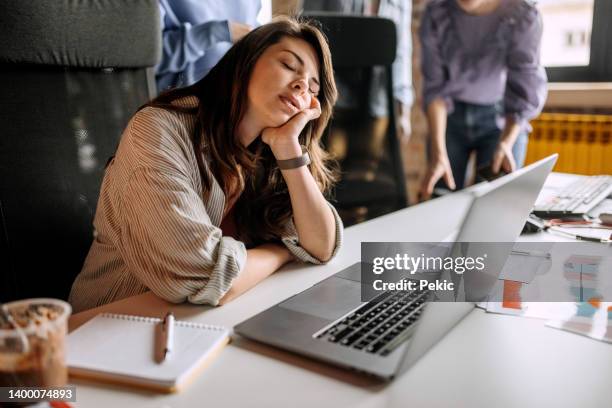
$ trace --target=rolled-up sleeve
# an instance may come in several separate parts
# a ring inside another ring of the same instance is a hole
[[[296,258],[303,262],[307,262],[315,264],[323,264],[325,263],[313,256],[300,245],[296,227],[291,217],[285,229],[285,234],[280,238],[283,243]],[[343,238],[343,223],[336,210],[332,205],[328,203],[332,211],[335,221],[335,226],[336,240],[332,255],[327,262],[335,257],[342,244]]]
[[[428,107],[433,100],[437,98],[443,98],[449,108],[452,106],[452,99],[445,94],[448,80],[448,76],[444,61],[442,57],[440,40],[438,31],[436,27],[438,23],[435,19],[432,7],[428,6],[425,10],[423,15],[419,33],[422,54],[421,59],[421,69],[423,77],[423,108],[427,113]]]
[[[156,74],[164,74],[170,72],[180,72],[186,69],[187,65],[203,57],[208,50],[217,43],[222,42],[231,42],[228,20],[211,21],[195,25],[180,21],[172,12],[172,7],[168,4],[167,0],[163,0],[159,2],[162,31],[162,57],[159,63],[156,67]]]
[[[517,24],[513,32],[509,51],[507,57],[507,65],[508,69],[506,87],[504,95],[504,107],[506,115],[513,118],[517,123],[522,124],[538,115],[542,110],[547,94],[547,78],[544,68],[540,62],[540,53],[542,33],[542,21],[541,16],[535,7],[528,6],[526,15]]]
[[[146,286],[161,298],[177,303],[187,300],[192,303],[216,305],[239,275],[245,264],[247,253],[243,243],[222,235],[221,229],[213,225],[207,213],[201,197],[190,184],[188,180],[179,174],[168,174],[155,169],[139,168],[133,172],[123,192],[123,213],[125,218],[122,226],[121,251],[132,273]]]

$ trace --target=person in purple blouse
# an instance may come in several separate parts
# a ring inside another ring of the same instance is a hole
[[[523,165],[527,146],[528,121],[540,113],[546,97],[546,74],[540,63],[540,48],[542,32],[542,20],[539,12],[532,3],[525,0],[431,0],[425,10],[419,33],[422,49],[423,99],[431,134],[430,167],[421,187],[421,198],[429,198],[441,178],[449,189],[463,188],[468,158],[472,151],[476,151],[478,167],[491,165],[494,173],[504,170],[510,172]]]

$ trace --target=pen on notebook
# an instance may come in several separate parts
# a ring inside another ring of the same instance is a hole
[[[551,254],[546,252],[540,251],[519,250],[511,250],[511,255],[527,256],[536,257],[540,257],[549,259],[551,258]]]
[[[162,322],[161,332],[162,336],[160,344],[160,347],[162,347],[161,357],[161,361],[164,361],[171,355],[173,347],[174,327],[174,316],[171,312],[167,313]]]

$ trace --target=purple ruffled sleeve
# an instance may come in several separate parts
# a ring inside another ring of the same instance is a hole
[[[514,25],[507,57],[507,80],[504,95],[504,107],[506,115],[514,118],[518,123],[522,124],[538,115],[542,110],[547,94],[547,79],[545,71],[540,62],[540,54],[542,31],[542,22],[541,15],[535,7],[523,1],[519,8]]]
[[[430,3],[426,8],[423,15],[419,31],[419,35],[421,46],[421,69],[423,77],[423,107],[426,113],[428,107],[433,100],[440,97],[443,98],[448,106],[452,106],[452,100],[445,92],[448,79],[448,75],[445,62],[442,57],[442,40],[441,35],[442,29],[442,25],[447,24],[447,16],[441,15],[437,4]]]

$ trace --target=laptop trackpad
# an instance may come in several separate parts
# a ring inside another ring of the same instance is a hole
[[[361,304],[361,284],[357,282],[345,279],[335,277],[331,277],[299,294],[279,304],[278,306],[294,311],[312,315],[322,318],[331,320],[335,320],[355,308]]]

